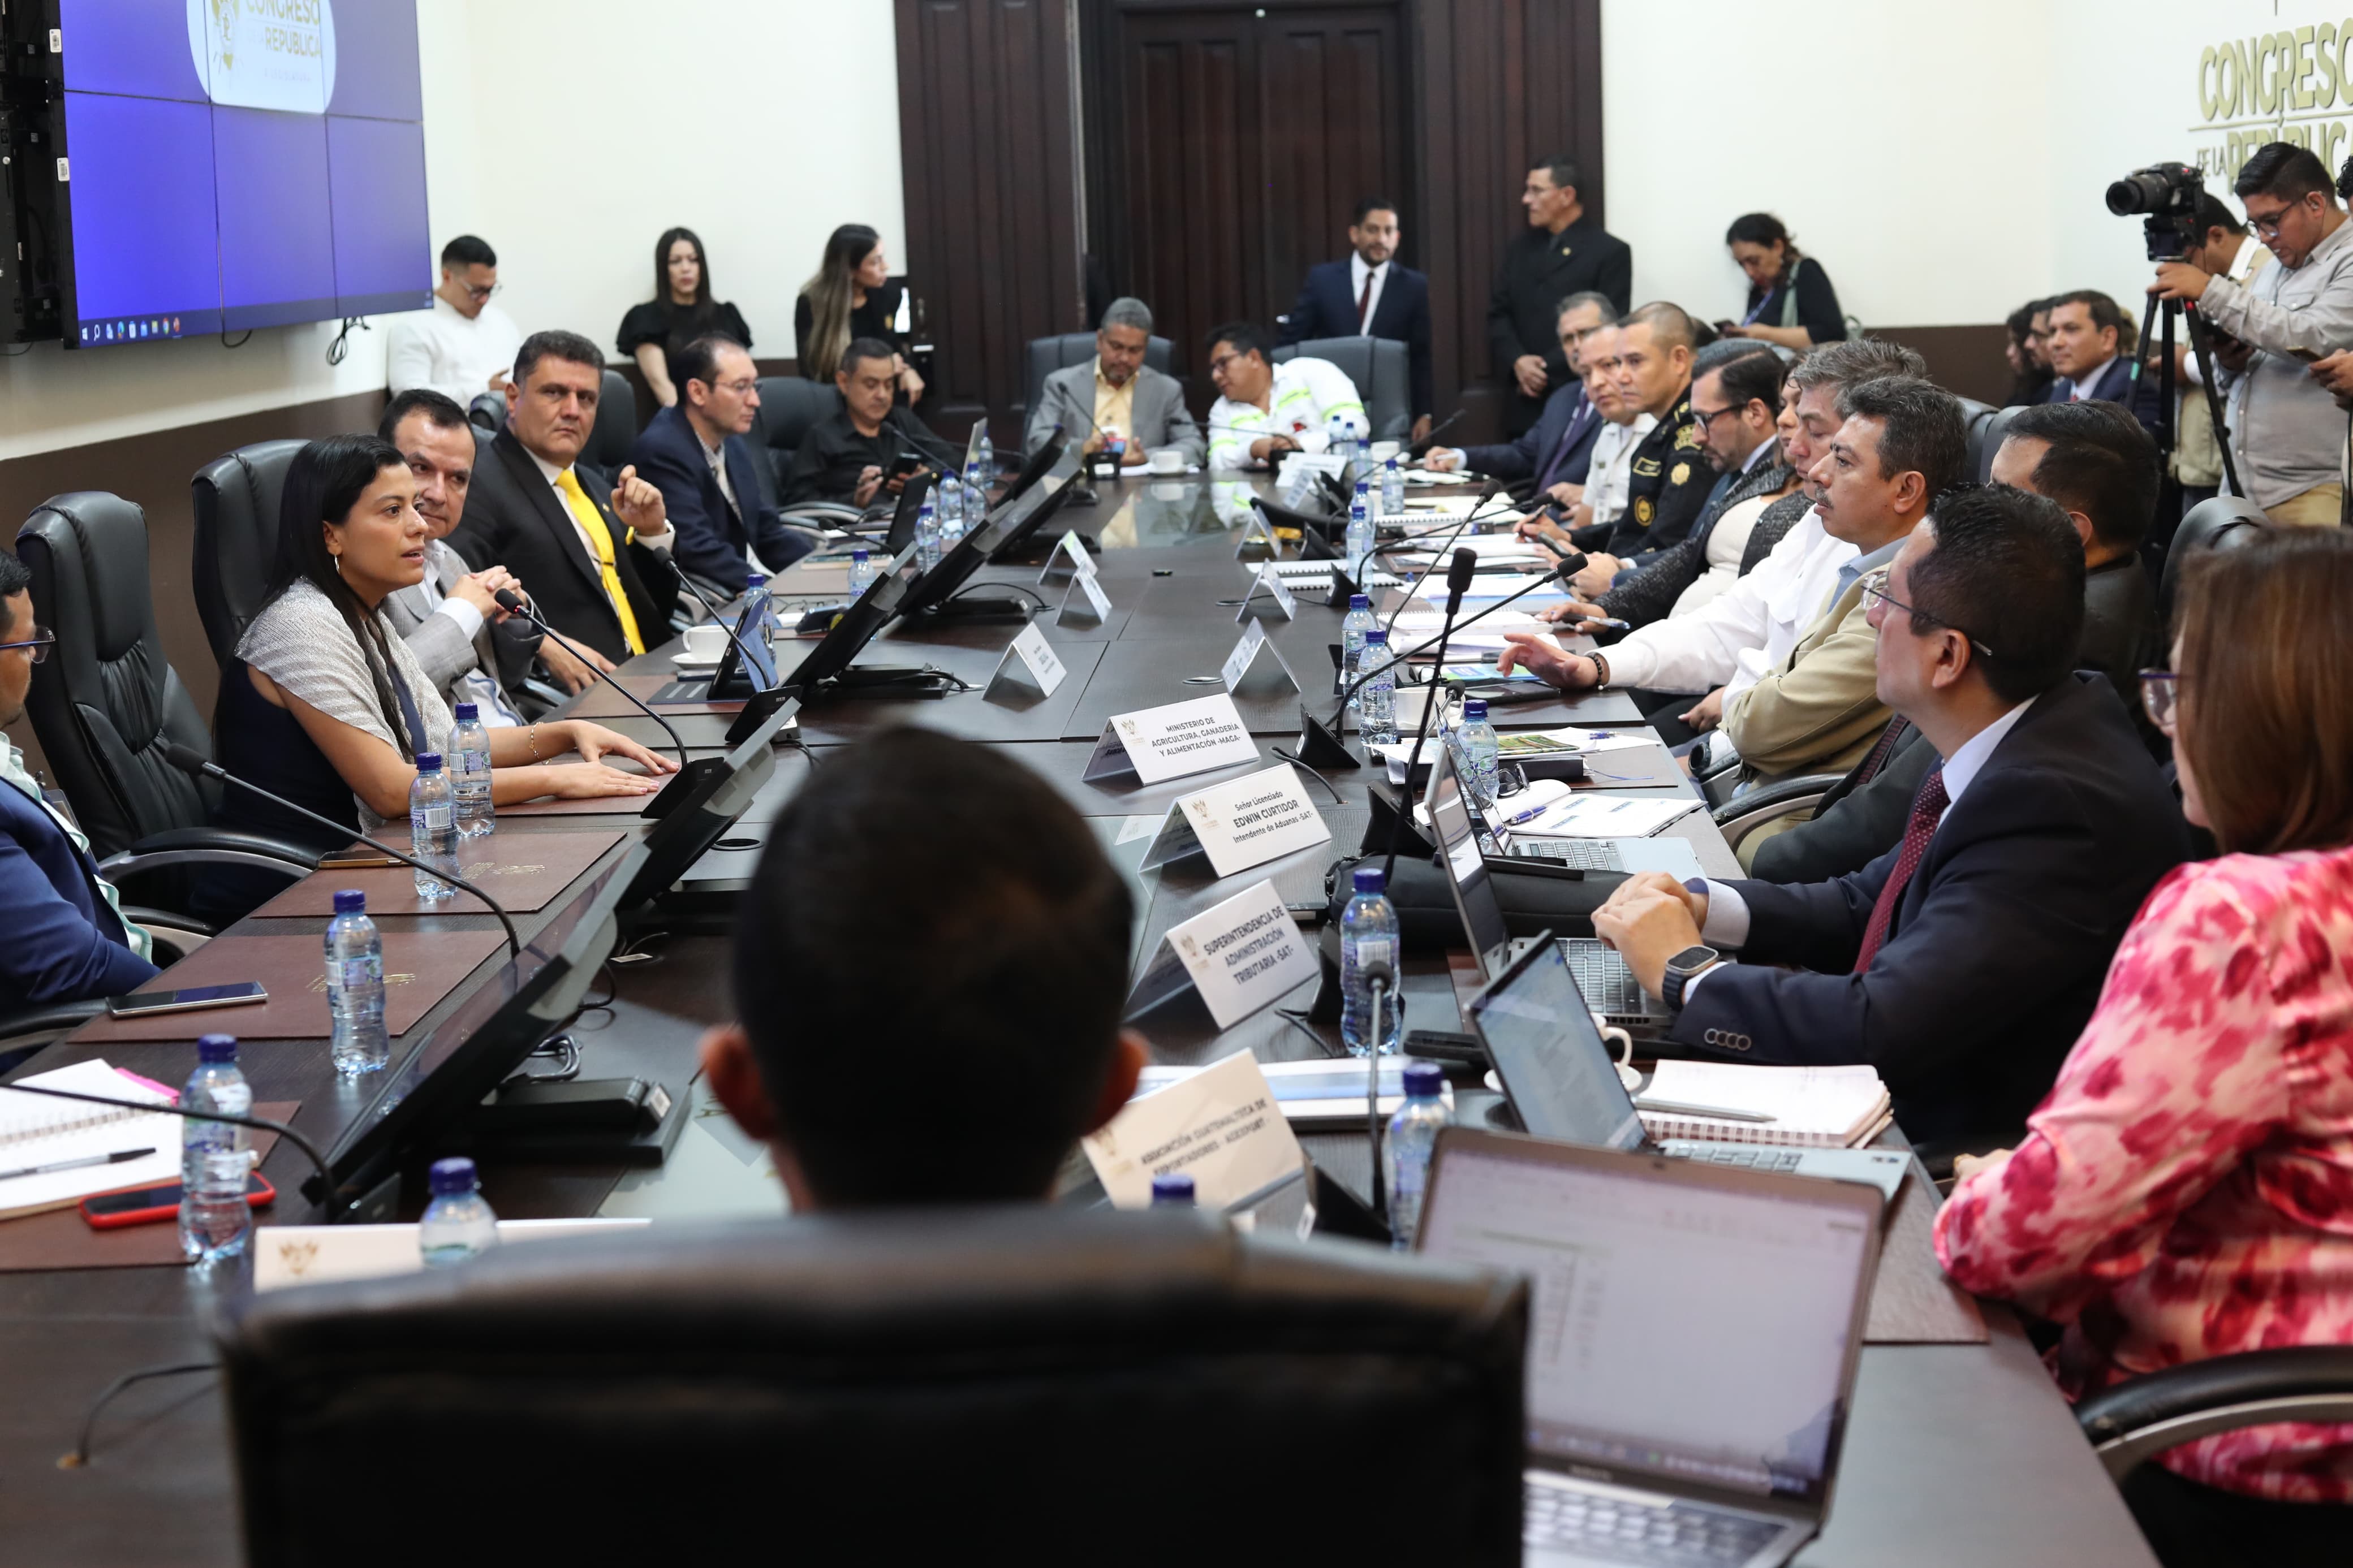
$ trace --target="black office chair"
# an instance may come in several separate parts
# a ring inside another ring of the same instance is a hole
[[[1978,482],[1989,482],[1991,465],[2005,437],[2009,427],[2025,405],[1990,410],[1982,419],[1972,417],[1969,428],[1970,448],[1970,471]]]
[[[1246,1491],[1247,1545],[1223,1550],[1259,1562],[1410,1561],[1511,1564],[1520,1562],[1526,1286],[1517,1279],[1350,1244],[1244,1238],[1203,1215],[1018,1207],[883,1214],[687,1227],[507,1247],[455,1269],[248,1297],[221,1332],[249,1563],[281,1564],[625,1561],[764,1548],[811,1562],[939,1559],[1068,1562],[1103,1552],[1146,1563],[1198,1562],[1205,1540],[1171,1503],[1221,1476]],[[451,1488],[452,1462],[517,1452],[541,1457],[518,1484]],[[349,1482],[363,1460],[372,1495],[402,1500],[354,1529]],[[1372,1467],[1409,1499],[1350,1479]]]
[[[1372,440],[1404,440],[1409,437],[1412,421],[1409,361],[1407,344],[1394,340],[1360,337],[1317,339],[1274,349],[1270,362],[1278,364],[1301,356],[1324,359],[1338,366],[1354,384],[1366,405]]]
[[[166,910],[182,907],[190,890],[187,868],[207,864],[236,865],[280,873],[290,882],[314,869],[315,857],[273,838],[211,827],[212,790],[164,761],[160,746],[168,740],[210,755],[210,731],[164,653],[151,597],[146,524],[139,507],[106,492],[74,492],[52,498],[28,518],[16,537],[16,550],[30,572],[36,615],[58,637],[50,657],[34,668],[27,709],[50,769],[109,880]],[[183,916],[171,922],[200,937],[207,928]],[[158,921],[143,912],[133,917],[153,927]]]
[[[1091,331],[1033,339],[1027,343],[1025,362],[1025,400],[1020,410],[1023,418],[1040,403],[1044,380],[1056,371],[1090,363],[1097,353],[1096,334]],[[1145,364],[1155,371],[1173,374],[1173,346],[1168,339],[1154,334],[1147,341]]]
[[[241,447],[201,467],[190,481],[195,519],[192,580],[197,610],[217,665],[225,667],[233,657],[245,630],[265,605],[269,576],[277,554],[285,476],[304,441],[283,438]]]
[[[1957,398],[1964,412],[1968,439],[1968,461],[1969,473],[1978,482],[1984,482],[1993,451],[1984,445],[1987,426],[2000,410],[1993,406],[1969,398]]]
[[[503,394],[488,392],[476,395],[470,402],[468,408],[469,423],[486,437],[494,437],[504,428],[508,416],[507,403]]]
[[[760,477],[763,504],[779,505],[784,485],[797,449],[816,425],[839,413],[844,404],[836,386],[797,376],[763,376],[756,384],[760,403],[752,437],[763,458]]]
[[[615,478],[628,462],[630,451],[638,430],[636,416],[635,392],[628,379],[616,370],[605,370],[595,421],[578,461]]]
[[[2266,515],[2248,499],[2220,494],[2196,505],[2184,515],[2168,550],[2159,581],[2158,604],[2160,625],[2170,626],[2177,586],[2187,558],[2202,550],[2233,549],[2254,542],[2270,524]]]
[[[1823,773],[1783,777],[1728,798],[1712,807],[1712,818],[1724,836],[1727,847],[1737,853],[1742,842],[1767,825],[1791,818],[1809,820],[1817,813],[1823,796],[1842,779],[1843,774]]]

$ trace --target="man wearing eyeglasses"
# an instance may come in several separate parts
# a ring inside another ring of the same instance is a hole
[[[681,396],[675,405],[659,410],[634,442],[629,458],[640,476],[661,492],[674,541],[671,558],[681,569],[731,595],[744,591],[752,568],[746,552],[755,552],[763,574],[777,573],[810,552],[815,540],[780,521],[776,509],[762,503],[756,466],[762,459],[748,438],[760,405],[755,364],[745,347],[723,334],[706,334],[670,355],[670,368]]]
[[[2201,317],[2227,337],[2217,345],[2218,376],[2228,397],[2230,433],[2241,482],[2274,524],[2333,525],[2339,521],[2344,501],[2339,466],[2346,450],[2346,416],[2323,380],[2348,363],[2338,355],[2353,347],[2353,237],[2324,163],[2306,148],[2275,141],[2258,149],[2242,167],[2233,187],[2259,239],[2276,261],[2245,284],[2214,275],[2188,260],[2159,263],[2149,293],[2195,303]]]
[[[121,916],[115,889],[100,876],[84,837],[47,804],[14,743],[0,736],[0,910],[6,910],[5,940],[0,942],[0,1014],[129,993],[156,976],[148,932]],[[0,725],[14,725],[23,715],[34,665],[48,658],[54,636],[34,624],[29,572],[15,555],[0,551]]]
[[[440,280],[430,310],[396,317],[388,339],[388,391],[394,395],[418,386],[439,391],[465,408],[481,395],[503,392],[523,335],[505,311],[491,301],[500,289],[495,251],[482,239],[467,234],[448,241],[440,257]]]

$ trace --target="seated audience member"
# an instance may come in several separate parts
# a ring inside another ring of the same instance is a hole
[[[476,470],[465,514],[450,541],[477,568],[499,563],[528,586],[537,613],[601,671],[664,640],[674,585],[667,555],[672,541],[661,493],[628,466],[610,482],[596,470],[575,468],[592,430],[603,385],[604,357],[592,342],[574,332],[534,333],[517,352],[515,376],[506,388],[509,419]]]
[[[1889,1085],[1897,1119],[1915,1140],[1950,1139],[2013,1130],[2051,1085],[2060,1060],[2090,1016],[2111,955],[2147,889],[2188,852],[2187,837],[2170,791],[2102,679],[2073,673],[2083,605],[2082,546],[2056,504],[2001,486],[1949,493],[1870,591],[1881,698],[1919,729],[1943,762],[1924,782],[1902,845],[1852,876],[1802,887],[1710,879],[1694,891],[1669,876],[1631,877],[1595,915],[1596,930],[1620,951],[1639,982],[1674,1009],[1669,1037],[1686,1047],[1761,1064],[1872,1064]],[[1855,400],[1892,385],[1877,382],[1852,390]]]
[[[1770,213],[1749,213],[1733,221],[1725,238],[1733,258],[1751,283],[1742,321],[1718,324],[1724,337],[1755,340],[1799,352],[1848,337],[1843,312],[1820,262],[1801,254],[1781,220]]]
[[[1210,334],[1208,350],[1211,378],[1221,395],[1209,412],[1208,465],[1212,469],[1277,466],[1284,451],[1323,452],[1329,447],[1329,423],[1335,416],[1343,418],[1361,442],[1371,430],[1364,402],[1347,375],[1330,362],[1303,355],[1275,365],[1269,361],[1269,340],[1256,324],[1236,321],[1219,327]]]
[[[0,907],[7,910],[6,937],[0,941],[0,1016],[31,1008],[87,1001],[136,991],[157,974],[148,932],[121,915],[115,889],[100,875],[85,837],[47,803],[14,742],[0,736]],[[23,717],[34,664],[47,658],[55,637],[34,622],[30,573],[14,554],[0,551],[0,725],[13,725]]]
[[[1616,323],[1617,314],[1604,295],[1588,290],[1567,297],[1558,308],[1558,334],[1570,377],[1550,394],[1537,422],[1514,442],[1460,448],[1432,447],[1424,457],[1425,467],[1439,473],[1468,469],[1505,480],[1535,480],[1535,494],[1556,507],[1573,507],[1582,500],[1594,446],[1604,421],[1598,404],[1588,393],[1582,350],[1586,341]]]
[[[751,331],[734,304],[713,300],[702,244],[693,231],[681,226],[668,229],[658,241],[655,257],[655,290],[651,300],[632,307],[620,322],[617,347],[621,353],[633,359],[659,405],[667,408],[678,405],[682,383],[672,362],[678,351],[693,340],[714,334],[724,335],[748,353],[753,344]]]
[[[1398,205],[1386,197],[1373,196],[1358,201],[1346,234],[1353,253],[1347,260],[1328,262],[1311,268],[1283,328],[1284,344],[1358,335],[1400,342],[1408,346],[1414,440],[1429,430],[1432,412],[1431,322],[1427,276],[1395,260],[1401,237]]]
[[[640,476],[660,492],[674,540],[670,551],[677,566],[734,595],[744,590],[751,569],[746,552],[755,552],[765,574],[778,573],[810,552],[815,541],[783,523],[775,509],[762,504],[757,466],[764,460],[747,437],[760,405],[756,369],[746,347],[722,334],[698,336],[670,352],[669,362],[678,374],[679,402],[658,412],[632,445],[630,459]]]
[[[1205,449],[1200,432],[1186,407],[1181,383],[1145,363],[1154,322],[1149,308],[1137,299],[1122,298],[1111,302],[1096,332],[1097,354],[1092,363],[1068,367],[1047,375],[1038,407],[1029,413],[1024,451],[1033,455],[1046,446],[1058,427],[1090,456],[1101,450],[1113,433],[1125,440],[1123,467],[1142,467],[1152,450],[1175,448],[1191,467],[1203,464]]]
[[[805,283],[796,303],[795,329],[800,374],[819,382],[835,380],[851,345],[861,341],[881,342],[890,349],[895,393],[903,393],[910,403],[920,402],[926,384],[903,357],[905,326],[901,321],[905,300],[905,284],[891,277],[878,232],[861,224],[839,226],[828,239],[818,271]]]
[[[843,397],[843,408],[811,428],[797,449],[784,485],[783,503],[791,506],[818,501],[846,502],[861,508],[871,504],[880,494],[899,495],[908,471],[892,472],[902,457],[934,468],[941,466],[942,443],[913,411],[894,404],[895,356],[886,342],[862,338],[849,344],[833,378]]]
[[[2055,378],[2042,400],[2046,403],[2093,399],[2128,405],[2136,392],[2128,353],[2133,330],[2112,298],[2097,290],[2078,290],[2055,297],[2051,302],[2046,350]]]
[[[446,702],[474,701],[485,724],[495,727],[526,721],[510,690],[524,682],[544,637],[529,620],[501,606],[494,595],[501,589],[522,590],[522,584],[500,565],[477,573],[445,541],[461,521],[479,447],[464,410],[436,391],[414,389],[393,397],[379,423],[378,435],[402,453],[417,482],[416,508],[428,528],[421,581],[385,595],[382,611]],[[550,642],[546,648],[559,661],[572,657]]]
[[[444,247],[434,302],[427,310],[397,315],[391,322],[387,342],[387,384],[393,395],[419,387],[438,391],[463,407],[485,394],[504,391],[523,336],[506,312],[490,301],[500,288],[495,251],[476,236],[459,236]]]
[[[2094,1012],[2015,1149],[1956,1163],[1962,1178],[1934,1223],[1938,1255],[1957,1282],[2065,1326],[2047,1360],[2071,1401],[2127,1378],[2244,1351],[2353,1342],[2353,1243],[2341,1194],[2353,1186],[2353,985],[2340,959],[2353,945],[2353,650],[2342,611],[2353,591],[2353,541],[2340,531],[2281,530],[2240,551],[2201,553],[2186,573],[2173,674],[2151,678],[2148,704],[2173,740],[2185,813],[2220,842],[2221,858],[2181,865],[2158,884],[2122,940]],[[2353,1493],[2353,1426],[2278,1423],[2195,1439],[2162,1452],[2125,1479],[2124,1496],[2166,1564],[2315,1563],[2342,1560]]]
[[[1572,539],[1588,552],[1588,563],[1577,580],[1582,592],[1604,592],[1616,574],[1680,542],[1690,532],[1714,486],[1714,473],[1699,457],[1700,437],[1692,418],[1690,395],[1697,325],[1679,307],[1655,301],[1629,312],[1617,329],[1616,352],[1609,363],[1620,398],[1655,421],[1631,456],[1626,510],[1611,521],[1572,532]]]
[[[2012,375],[2011,388],[2005,398],[2004,406],[2021,406],[2042,402],[2053,378],[2048,364],[2040,355],[2032,324],[2041,301],[2031,301],[2010,313],[2006,321],[2005,358]]]
[[[888,730],[828,759],[777,816],[736,921],[733,1023],[705,1036],[702,1058],[714,1092],[744,1131],[769,1144],[796,1212],[1045,1200],[1078,1140],[1115,1116],[1134,1090],[1145,1051],[1140,1037],[1121,1028],[1132,914],[1130,892],[1085,824],[1054,789],[1017,763],[981,745],[912,727]],[[890,1099],[890,1116],[877,1123],[877,1095]],[[937,868],[953,862],[957,873],[944,885]]]

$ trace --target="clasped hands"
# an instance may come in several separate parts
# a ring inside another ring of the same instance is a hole
[[[1708,894],[1689,889],[1672,876],[1659,871],[1631,874],[1591,916],[1597,934],[1621,955],[1639,984],[1652,997],[1661,997],[1666,963],[1676,954],[1700,942],[1708,908]]]

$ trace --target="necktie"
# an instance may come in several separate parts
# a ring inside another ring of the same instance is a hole
[[[1565,426],[1549,457],[1538,481],[1539,493],[1549,489],[1574,447],[1593,410],[1591,403],[1580,397],[1578,406]]]
[[[1374,276],[1373,270],[1367,268],[1358,302],[1359,326],[1360,334],[1368,332]]]
[[[1895,910],[1908,883],[1919,866],[1948,801],[1940,768],[1926,776],[1916,797],[1895,864],[1875,903],[1852,972],[1866,973],[1883,942]]]
[[[600,572],[603,587],[617,614],[626,643],[632,654],[643,654],[646,647],[617,568],[613,542],[603,520],[579,483],[574,471],[568,468],[560,473],[556,482],[571,511],[589,541]]]
[[[1873,782],[1885,766],[1903,739],[1912,730],[1908,721],[1899,715],[1893,718],[1857,773],[1857,788]]]

